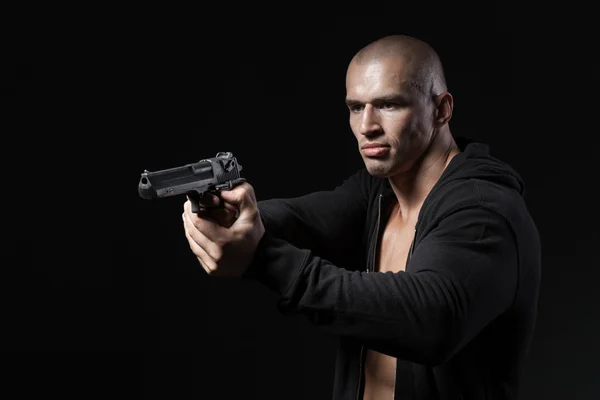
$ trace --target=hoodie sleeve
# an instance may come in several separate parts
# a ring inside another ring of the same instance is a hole
[[[517,250],[511,229],[505,219],[491,210],[481,207],[473,207],[454,211],[446,217],[417,244],[407,267],[408,272],[374,272],[349,271],[318,256],[308,249],[300,249],[281,239],[267,233],[259,245],[257,264],[254,276],[268,287],[280,294],[279,309],[283,314],[304,314],[314,323],[336,335],[351,337],[376,350],[403,359],[426,364],[440,364],[451,357],[512,304],[516,292],[518,263]]]
[[[337,259],[349,248],[360,248],[360,243],[364,229],[372,180],[365,170],[361,169],[332,190],[316,192],[296,198],[263,200],[258,203],[261,218],[266,229],[272,236],[282,240],[297,248],[307,249],[323,257]]]

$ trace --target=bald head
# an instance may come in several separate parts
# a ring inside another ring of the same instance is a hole
[[[431,95],[436,96],[447,90],[446,82],[442,64],[436,51],[428,44],[418,39],[404,35],[392,35],[384,37],[373,42],[361,49],[352,59],[349,68],[353,65],[361,65],[380,62],[384,60],[395,59],[401,62],[404,71],[403,74],[408,84],[418,89],[427,95]]]

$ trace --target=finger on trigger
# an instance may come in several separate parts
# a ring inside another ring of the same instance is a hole
[[[208,208],[211,207],[216,207],[218,206],[220,202],[220,198],[214,194],[209,192],[205,192],[201,198],[200,197],[199,203],[203,206]]]
[[[238,207],[233,204],[224,201],[223,204],[223,208],[231,212],[235,213],[238,211]]]
[[[225,203],[236,208],[241,206],[243,199],[246,194],[245,189],[241,187],[237,187],[231,190],[225,191],[221,194]]]

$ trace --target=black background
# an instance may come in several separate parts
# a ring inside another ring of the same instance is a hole
[[[544,268],[537,330],[525,372],[521,399],[595,399],[600,396],[599,325],[595,304],[600,300],[596,183],[598,91],[597,33],[585,23],[585,13],[489,6],[482,8],[431,5],[415,12],[401,7],[378,15],[337,16],[292,9],[237,10],[231,18],[220,12],[176,10],[115,10],[106,14],[90,10],[40,30],[18,27],[5,40],[12,45],[2,77],[3,111],[12,145],[4,144],[5,161],[12,155],[28,162],[4,180],[18,194],[5,197],[15,205],[6,209],[6,220],[14,223],[6,232],[10,237],[3,277],[3,382],[21,394],[56,394],[63,398],[276,399],[330,399],[336,339],[316,329],[300,318],[281,318],[276,309],[276,298],[261,286],[207,278],[189,250],[181,225],[182,198],[149,202],[137,197],[137,184],[141,171],[169,168],[232,150],[260,199],[294,196],[334,186],[363,165],[347,122],[344,81],[346,65],[356,50],[381,36],[398,33],[413,35],[433,44],[443,60],[455,106],[451,127],[454,134],[488,141],[494,154],[512,164],[526,180],[526,200],[542,235]]]

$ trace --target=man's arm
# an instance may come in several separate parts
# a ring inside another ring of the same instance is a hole
[[[266,232],[259,244],[252,275],[282,296],[278,305],[284,314],[300,313],[306,315],[310,320],[336,335],[356,338],[373,349],[404,359],[422,363],[437,364],[448,359],[467,343],[488,324],[511,305],[515,296],[518,277],[518,261],[516,244],[507,221],[493,211],[483,208],[473,208],[456,211],[447,217],[417,245],[407,268],[410,272],[368,273],[344,269],[342,265],[336,266],[307,249],[301,249]]]
[[[336,259],[342,254],[347,253],[350,248],[359,249],[364,228],[372,179],[364,168],[351,176],[334,189],[327,191],[321,191],[299,197],[287,199],[272,199],[259,201],[258,206],[265,229],[273,236],[283,240],[297,248],[308,249],[324,258]]]

